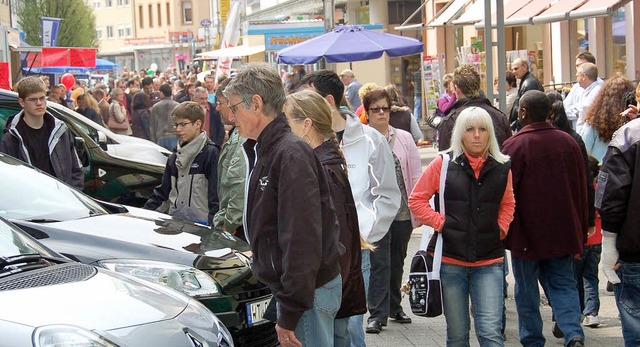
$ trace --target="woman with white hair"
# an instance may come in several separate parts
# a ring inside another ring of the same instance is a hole
[[[441,277],[444,310],[447,326],[447,346],[468,346],[470,325],[469,298],[474,318],[475,330],[480,346],[505,346],[502,334],[502,313],[504,305],[503,270],[504,247],[502,241],[506,237],[509,225],[513,219],[515,206],[509,157],[500,152],[490,114],[478,107],[470,107],[463,110],[456,121],[452,134],[451,147],[447,151],[451,159],[446,172],[441,173],[444,158],[440,155],[432,161],[423,173],[409,198],[409,206],[414,216],[421,222],[434,228],[436,233],[441,233],[443,239]],[[441,214],[429,205],[429,201],[434,194],[439,193],[440,174],[446,175],[444,190],[445,215]],[[435,232],[427,250],[433,251],[436,239]]]

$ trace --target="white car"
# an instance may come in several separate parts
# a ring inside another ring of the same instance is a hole
[[[0,308],[0,346],[21,347],[78,346],[113,347],[143,346],[192,347],[196,346],[221,347],[233,346],[231,335],[215,315],[196,300],[171,289],[97,267],[68,261],[58,254],[44,247],[21,230],[0,218]]]

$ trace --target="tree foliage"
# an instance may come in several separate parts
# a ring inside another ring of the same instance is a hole
[[[57,42],[57,46],[64,47],[97,47],[97,40],[95,18],[92,9],[81,0],[24,0],[24,7],[17,12],[18,19],[18,23],[25,33],[26,42],[32,45],[40,46],[42,42],[41,33],[41,17],[47,17],[62,18]]]

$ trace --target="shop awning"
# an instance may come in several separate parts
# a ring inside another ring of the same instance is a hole
[[[451,0],[447,5],[436,14],[434,18],[425,27],[436,27],[449,26],[452,24],[452,20],[458,15],[459,15],[463,8],[468,5],[472,1],[468,0]]]
[[[510,0],[508,4],[505,4],[505,19],[504,23],[505,27],[558,22],[573,19],[579,19],[611,15],[617,10],[632,0],[530,0],[523,6],[510,15],[507,8],[518,1]],[[484,27],[484,21],[480,21],[475,24],[476,29],[480,29]],[[492,27],[496,27],[496,23],[492,20]]]
[[[466,12],[457,19],[451,22],[455,25],[470,25],[485,20],[485,0],[475,0],[477,1],[464,11]],[[504,0],[504,18],[508,18],[531,1],[532,0]],[[496,22],[496,16],[495,12],[496,6],[496,0],[492,0],[492,22]]]
[[[625,5],[631,1],[629,0],[589,0],[587,3],[574,10],[569,13],[569,19],[578,19],[602,16],[612,16],[617,10]]]
[[[198,53],[197,56],[204,58],[209,58],[232,57],[240,57],[249,56],[255,54],[260,53],[265,51],[265,45],[250,46],[240,45],[242,46],[237,46],[215,50],[206,52]]]
[[[532,23],[535,24],[550,23],[554,22],[565,21],[569,19],[569,13],[574,10],[585,4],[589,0],[561,0],[563,1],[558,1],[552,5],[546,10],[536,16],[532,18]]]

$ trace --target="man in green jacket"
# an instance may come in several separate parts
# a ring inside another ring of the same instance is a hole
[[[244,196],[244,191],[246,175],[246,164],[242,149],[242,144],[247,140],[239,136],[238,132],[233,123],[229,119],[230,110],[228,100],[223,94],[224,89],[229,83],[231,79],[225,79],[218,87],[216,91],[216,107],[220,114],[223,124],[233,126],[228,133],[228,139],[223,146],[218,163],[218,190],[220,205],[219,210],[214,217],[213,224],[213,229],[217,231],[226,231],[246,241],[242,223],[243,218]]]

